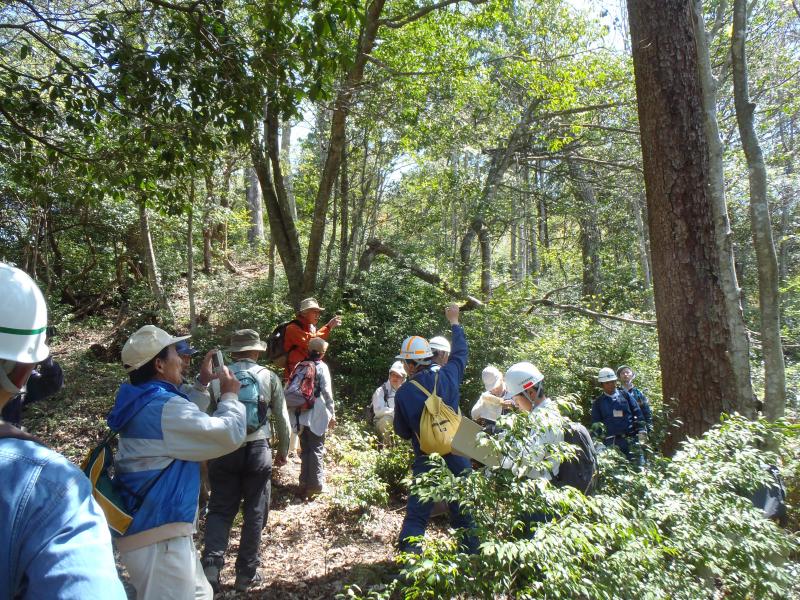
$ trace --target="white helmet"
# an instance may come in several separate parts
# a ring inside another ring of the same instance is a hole
[[[482,372],[482,380],[486,391],[490,391],[498,386],[502,378],[502,373],[495,367],[489,364]]]
[[[430,346],[431,350],[435,350],[450,353],[451,351],[451,346],[449,341],[445,337],[441,336],[436,336],[430,340]]]
[[[400,352],[395,358],[400,360],[407,361],[411,360],[416,361],[424,360],[433,356],[429,342],[426,339],[419,336],[410,336],[403,341]]]
[[[44,360],[50,353],[45,341],[47,324],[47,307],[43,295],[38,287],[28,274],[21,270],[0,262],[0,296],[3,300],[0,304],[0,359],[29,364],[35,364]]]
[[[388,373],[395,373],[405,378],[407,374],[404,367],[402,362],[400,360],[396,360],[391,366]]]
[[[600,383],[608,382],[617,380],[617,376],[613,369],[606,367],[605,368],[601,368],[598,374],[597,381]]]
[[[506,384],[509,394],[514,396],[532,388],[545,379],[542,374],[536,366],[529,362],[521,362],[513,365],[509,368],[505,375]]]

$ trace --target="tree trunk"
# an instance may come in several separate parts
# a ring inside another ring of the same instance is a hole
[[[350,239],[348,235],[349,227],[349,205],[350,201],[349,184],[349,178],[346,151],[343,151],[340,184],[341,199],[340,230],[339,266],[338,277],[338,285],[340,289],[343,289],[347,278],[348,262]]]
[[[284,185],[291,216],[296,222],[297,216],[296,203],[293,190],[293,178],[291,168],[291,124],[289,120],[285,120],[282,124],[280,138],[281,143],[280,148]]]
[[[479,220],[474,223],[474,226],[477,231],[481,254],[481,292],[484,302],[488,302],[491,298],[492,294],[492,253],[491,240],[488,228],[483,221]]]
[[[175,316],[169,303],[161,282],[153,245],[152,240],[146,206],[143,197],[139,202],[139,219],[140,231],[144,253],[146,271],[152,294],[161,309],[168,317],[173,324],[175,320]]]
[[[735,110],[739,132],[748,166],[750,193],[750,211],[752,235],[756,256],[758,277],[762,343],[765,373],[764,415],[772,421],[784,416],[786,402],[785,367],[780,334],[780,307],[778,266],[773,238],[767,190],[766,166],[754,126],[754,115],[755,105],[750,101],[745,46],[747,31],[747,4],[742,0],[734,0],[733,9],[732,61]]]
[[[248,231],[248,241],[253,249],[257,249],[264,241],[264,226],[262,196],[259,186],[258,179],[254,169],[251,167],[244,170],[246,196],[250,221],[250,227]]]
[[[531,206],[533,202],[534,195],[531,188],[530,173],[529,165],[526,163],[523,167],[523,183],[524,187],[523,208],[523,231],[528,233],[525,237],[525,242],[527,250],[526,254],[530,256],[529,262],[526,255],[526,265],[525,273],[534,276],[538,275],[540,270],[540,264],[538,242],[538,227],[532,226],[531,219]]]
[[[639,261],[646,290],[650,290],[652,286],[651,263],[649,242],[643,216],[643,204],[647,202],[644,193],[631,197],[632,211],[634,218],[637,232]]]
[[[709,195],[715,227],[715,239],[720,262],[720,282],[724,295],[728,324],[731,334],[731,354],[737,393],[737,410],[748,417],[753,416],[754,409],[749,356],[749,340],[740,300],[741,294],[735,269],[735,261],[732,244],[732,234],[725,195],[723,147],[719,132],[716,108],[716,97],[717,87],[712,72],[702,4],[702,0],[693,0],[693,22],[697,45],[698,66],[702,97],[705,131],[709,152]],[[713,30],[718,32],[721,27],[724,8],[721,4],[722,11]]]
[[[197,321],[195,301],[194,272],[194,257],[193,234],[193,219],[195,192],[195,187],[194,176],[191,177],[190,184],[190,203],[187,221],[187,285],[189,308],[189,323],[190,333],[194,335],[197,325]]]
[[[674,452],[679,442],[689,436],[699,436],[715,424],[721,413],[738,409],[736,379],[731,358],[732,341],[719,278],[719,262],[709,188],[709,165],[695,43],[689,0],[628,0],[628,4],[648,210],[663,392],[663,396],[679,425],[669,431],[665,444],[666,453]]]
[[[459,249],[460,267],[460,290],[462,295],[468,295],[470,276],[472,272],[472,245],[477,233],[474,228],[470,226],[463,236]]]
[[[591,305],[599,305],[601,290],[601,271],[599,255],[600,239],[600,233],[597,218],[598,204],[593,186],[588,182],[581,166],[573,160],[568,160],[568,165],[571,177],[576,190],[576,197],[579,203],[579,213],[580,235],[582,262],[582,296],[585,302]]]
[[[303,289],[305,293],[313,293],[316,284],[329,200],[340,167],[342,155],[345,144],[346,120],[357,87],[362,81],[367,59],[373,49],[385,0],[371,0],[367,7],[365,20],[359,42],[355,60],[336,99],[332,116],[330,139],[326,161],[320,177],[320,182],[315,200],[313,218],[310,232],[304,272]]]

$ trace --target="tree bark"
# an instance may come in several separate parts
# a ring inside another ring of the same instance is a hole
[[[174,323],[175,319],[174,313],[169,303],[165,292],[161,283],[157,262],[153,245],[146,205],[143,198],[138,201],[140,231],[144,253],[146,271],[149,284],[154,298],[163,312],[169,317],[170,322]]]
[[[786,402],[785,367],[780,334],[780,307],[778,265],[773,238],[769,204],[767,194],[767,179],[765,163],[754,125],[755,104],[750,102],[745,44],[747,33],[747,4],[742,0],[733,0],[733,29],[731,53],[733,74],[734,102],[739,132],[747,162],[749,175],[751,228],[757,263],[762,344],[764,360],[765,382],[764,415],[772,421],[784,416]]]
[[[329,200],[341,163],[342,154],[345,144],[346,122],[357,87],[362,81],[367,59],[373,49],[385,0],[372,0],[367,6],[365,21],[359,41],[355,60],[336,99],[332,116],[330,139],[327,155],[316,197],[304,272],[303,289],[305,293],[313,293],[316,284]]]
[[[728,324],[731,334],[731,354],[737,393],[736,399],[738,411],[749,417],[753,415],[752,388],[749,355],[749,340],[740,300],[741,294],[736,273],[732,242],[732,234],[725,195],[723,147],[719,131],[716,108],[717,85],[713,76],[710,60],[708,40],[703,13],[702,0],[693,0],[693,22],[697,45],[698,66],[702,97],[705,131],[709,152],[709,195],[715,227],[715,239],[720,262],[720,282],[724,295]],[[723,1],[713,31],[717,32],[721,29],[725,7]]]
[[[259,189],[258,178],[254,169],[252,167],[245,169],[244,174],[247,204],[250,218],[250,227],[248,231],[248,241],[253,248],[258,248],[264,241],[264,223],[263,214],[262,195]]]
[[[349,185],[349,178],[347,162],[347,154],[343,149],[340,183],[341,202],[340,227],[338,279],[338,287],[343,290],[347,278],[348,260],[350,245],[350,237],[348,236],[349,226],[349,204],[350,200]]]
[[[492,251],[490,234],[488,228],[482,220],[478,220],[473,224],[477,231],[481,255],[481,292],[484,302],[490,301],[492,294]]]
[[[686,436],[699,436],[715,424],[721,413],[738,409],[735,372],[731,359],[732,340],[719,279],[719,262],[711,201],[709,194],[709,157],[705,133],[695,39],[689,0],[628,0],[628,4],[648,210],[663,392],[663,396],[679,425],[668,432],[664,450],[670,454]]]
[[[285,120],[282,124],[280,136],[280,148],[283,177],[290,214],[295,221],[297,220],[296,202],[293,189],[293,178],[291,168],[291,124],[289,120]]]

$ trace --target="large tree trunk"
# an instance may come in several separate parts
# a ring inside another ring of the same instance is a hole
[[[169,303],[161,282],[153,245],[146,205],[144,199],[140,199],[138,204],[139,210],[139,221],[140,231],[144,253],[144,259],[148,281],[154,298],[163,312],[169,317],[170,322],[174,323],[175,319],[174,313]]]
[[[329,200],[341,163],[342,155],[345,144],[346,122],[357,87],[362,81],[367,59],[373,49],[385,0],[372,0],[367,7],[365,20],[359,41],[355,60],[335,101],[332,117],[329,148],[315,200],[313,219],[309,236],[309,242],[305,265],[303,287],[304,293],[313,293],[316,284]]]
[[[721,413],[738,409],[736,377],[731,359],[732,340],[719,278],[719,262],[709,188],[709,165],[695,43],[689,0],[628,0],[644,170],[646,186],[663,391],[663,396],[680,425],[668,432],[665,449],[670,454],[686,436],[699,436],[715,424]]]
[[[572,160],[568,160],[570,174],[574,184],[579,205],[579,215],[582,268],[582,297],[587,304],[599,305],[601,290],[601,271],[599,254],[600,240],[600,233],[597,219],[598,205],[594,189],[580,165]]]
[[[246,196],[250,219],[250,227],[248,231],[248,240],[252,248],[258,248],[264,241],[264,227],[263,212],[262,195],[259,189],[258,178],[253,167],[245,169],[244,173]]]
[[[291,124],[289,120],[285,120],[282,124],[280,136],[280,144],[281,162],[283,173],[284,186],[286,190],[286,194],[289,207],[290,213],[296,222],[297,218],[296,203],[293,188],[293,178],[291,168]]]
[[[740,300],[741,294],[736,274],[732,242],[732,234],[725,195],[723,156],[723,147],[719,131],[716,110],[716,96],[717,88],[711,68],[708,43],[701,0],[693,0],[693,22],[697,45],[698,69],[701,88],[705,130],[709,153],[709,195],[715,227],[715,239],[720,262],[719,270],[729,328],[731,333],[731,358],[736,382],[738,412],[752,417],[754,411],[749,356],[749,341]],[[720,7],[720,12],[710,35],[715,36],[721,29],[724,22],[724,2]]]
[[[340,240],[338,274],[338,287],[343,290],[347,278],[349,250],[350,248],[350,237],[348,236],[349,226],[349,205],[350,201],[349,184],[349,177],[346,152],[343,150],[340,184],[341,199],[340,224]]]
[[[772,421],[784,415],[786,401],[785,368],[780,333],[780,308],[778,266],[773,238],[767,190],[766,166],[754,126],[754,115],[755,105],[750,101],[745,46],[747,31],[747,4],[742,0],[734,0],[732,50],[734,101],[739,132],[748,166],[750,193],[750,206],[751,228],[757,263],[762,343],[765,371],[764,415]]]

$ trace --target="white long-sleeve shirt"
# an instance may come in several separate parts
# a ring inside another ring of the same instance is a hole
[[[388,381],[377,388],[373,394],[371,399],[373,411],[376,419],[388,416],[393,417],[395,406],[395,395],[396,391]]]
[[[327,430],[330,420],[335,418],[335,414],[331,376],[328,366],[321,360],[316,362],[317,376],[319,384],[320,396],[316,400],[313,407],[308,410],[300,412],[298,421],[300,426],[307,426],[316,435],[320,436],[324,435]],[[290,414],[290,419],[293,425],[295,422],[295,416]]]
[[[511,470],[516,475],[551,480],[558,475],[560,462],[547,454],[547,446],[557,444],[563,441],[563,429],[562,420],[557,405],[549,398],[545,398],[543,402],[533,408],[532,412],[540,422],[540,426],[531,430],[528,438],[516,456],[505,456],[501,462],[501,466]],[[527,463],[541,464],[547,467],[542,469],[529,468],[519,460],[524,457]]]

